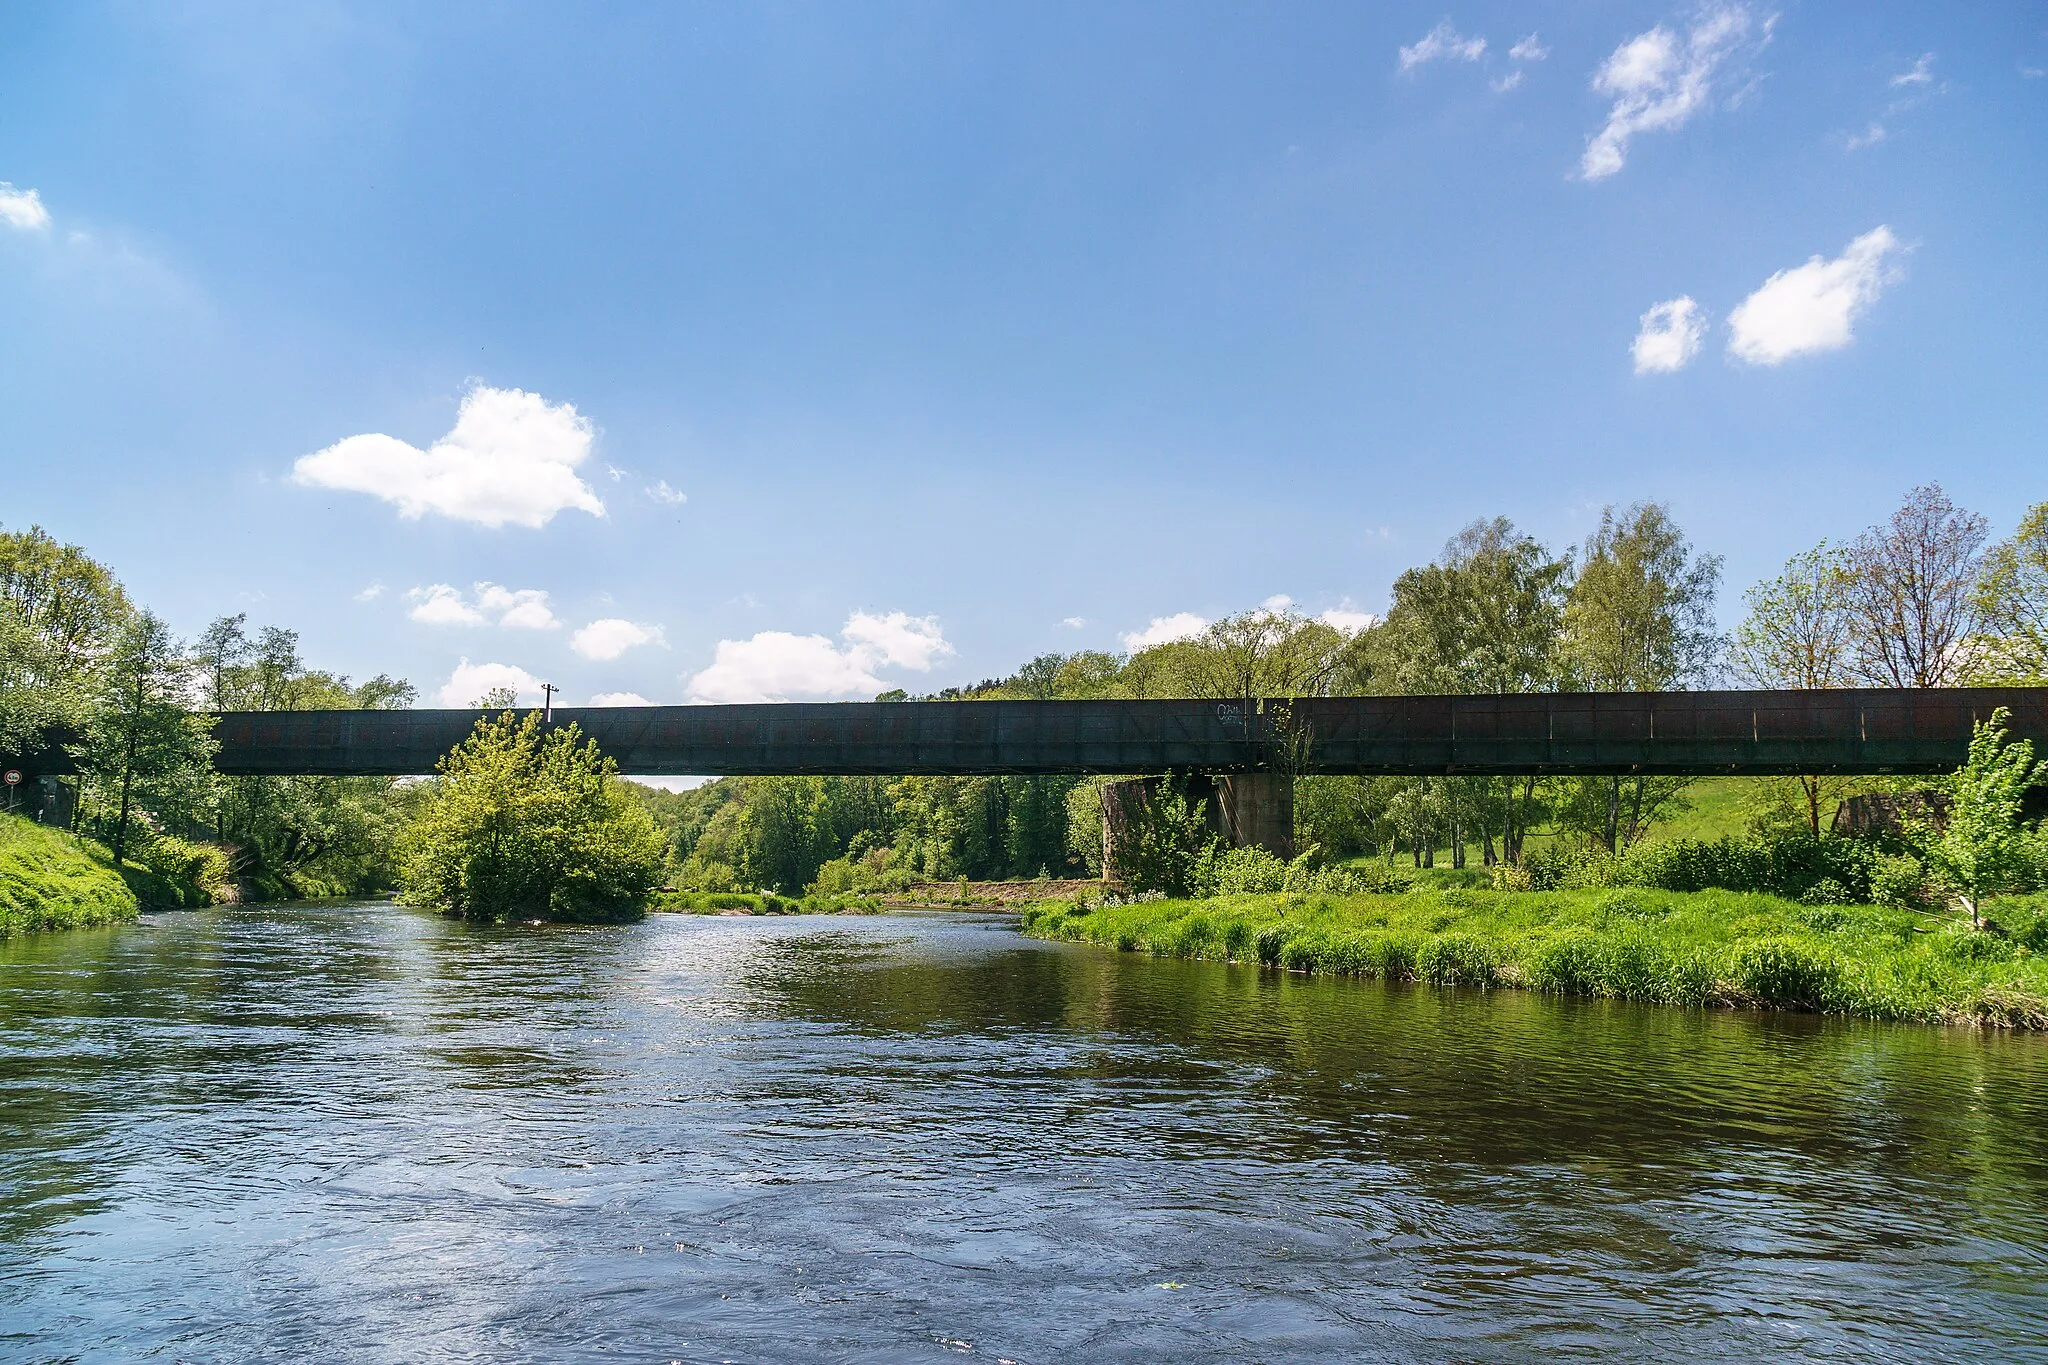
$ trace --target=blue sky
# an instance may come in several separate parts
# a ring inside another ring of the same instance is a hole
[[[1391,580],[1472,518],[1502,514],[1556,546],[1582,539],[1605,503],[1665,499],[1700,547],[1727,557],[1726,619],[1741,589],[1820,537],[1849,537],[1930,478],[2007,530],[2048,480],[2048,10],[2041,5],[1723,4],[1689,6],[1571,5],[389,5],[0,5],[0,520],[85,544],[188,635],[224,611],[297,628],[315,665],[411,678],[429,705],[521,670],[577,701],[622,692],[657,701],[860,695],[875,682],[926,690],[1286,596],[1305,612],[1381,610]]]

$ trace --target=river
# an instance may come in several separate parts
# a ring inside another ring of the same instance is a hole
[[[723,1361],[1517,1360],[1590,1353],[1626,1358],[2048,1359],[2048,1041],[2033,1037],[1380,986],[1030,942],[995,917],[660,918],[624,928],[476,929],[387,905],[220,909],[0,943],[0,1360]]]

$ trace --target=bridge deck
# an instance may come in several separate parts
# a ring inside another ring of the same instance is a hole
[[[1348,774],[1680,774],[1931,773],[1955,768],[1965,754],[1973,723],[2002,705],[2012,712],[2014,733],[2048,748],[2048,688],[1543,694],[1302,699],[1291,708],[1312,739],[1303,771]],[[967,774],[1232,772],[1275,766],[1278,706],[1176,700],[736,705],[555,710],[557,722],[575,721],[629,774]],[[466,710],[227,712],[218,721],[218,770],[233,774],[421,774],[471,729],[477,713]]]

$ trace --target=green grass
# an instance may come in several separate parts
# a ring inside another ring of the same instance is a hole
[[[35,931],[97,926],[136,918],[143,902],[129,878],[150,876],[136,868],[117,869],[107,849],[94,842],[14,816],[0,816],[0,937]]]
[[[1694,1006],[1725,1005],[1805,1010],[1873,1018],[2048,1028],[2048,924],[2048,898],[1998,903],[2013,936],[1969,932],[1967,925],[1869,906],[1806,906],[1768,896],[1719,891],[1679,893],[1635,889],[1514,893],[1419,889],[1400,895],[1342,897],[1269,895],[1095,906],[1076,901],[1048,901],[1023,912],[1026,933],[1160,955],[1256,962],[1286,969],[1478,987],[1506,987]]]

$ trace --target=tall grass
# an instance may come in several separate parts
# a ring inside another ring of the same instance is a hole
[[[1874,906],[1810,906],[1767,895],[1722,891],[1628,890],[1519,892],[1420,889],[1397,895],[1251,895],[1099,905],[1074,900],[1045,902],[1023,912],[1027,933],[1161,955],[1257,962],[1285,969],[1479,987],[1505,987],[1693,1006],[1723,1005],[1803,1010],[1874,1018],[2048,1029],[2048,904],[2007,901],[2003,934],[1971,933],[1966,923]]]
[[[128,878],[151,876],[137,868],[118,869],[106,849],[97,843],[14,816],[0,815],[0,937],[34,931],[95,926],[135,918],[142,902]]]

